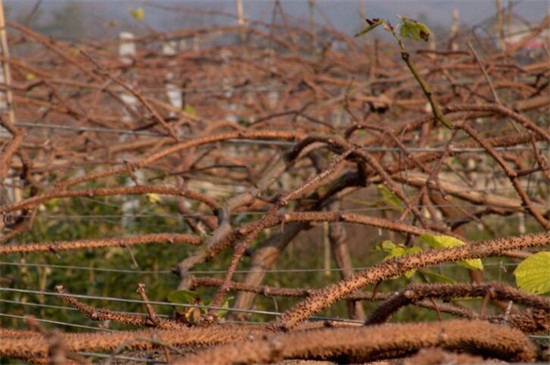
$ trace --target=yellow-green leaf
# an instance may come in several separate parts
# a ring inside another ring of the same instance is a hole
[[[430,279],[430,282],[440,283],[449,284],[455,284],[456,282],[455,280],[445,275],[440,274],[432,271],[423,269],[424,270],[419,270],[419,273],[421,273]]]
[[[516,279],[517,286],[521,289],[533,294],[541,294],[550,292],[550,252],[540,252],[527,258],[518,265],[514,272]]]
[[[385,240],[387,241],[383,241],[380,246],[383,251],[390,253],[397,245],[391,241],[389,240]]]
[[[184,112],[192,116],[196,116],[197,115],[197,111],[196,108],[189,104],[185,104],[184,108],[183,109]]]
[[[149,202],[153,204],[160,204],[162,201],[162,199],[160,195],[155,193],[150,193],[146,194],[146,197]]]
[[[384,185],[380,183],[377,187],[379,191],[382,196],[383,201],[384,201],[390,205],[395,207],[401,211],[403,208],[401,199],[400,199],[390,190]]]
[[[198,293],[188,290],[174,290],[167,295],[167,300],[172,303],[183,304],[193,304],[197,302],[198,298]],[[186,313],[187,308],[176,306],[175,310],[181,313]]]
[[[384,261],[391,259],[403,257],[422,252],[422,249],[418,247],[413,247],[407,248],[402,245],[397,245],[390,241],[384,241],[381,245],[384,251],[388,252],[388,255],[384,259]],[[416,271],[417,270],[413,269],[408,271],[402,275],[409,279],[413,276]],[[395,279],[401,276],[395,276],[390,279]]]
[[[191,324],[192,325],[196,325],[200,324],[201,320],[201,311],[199,308],[194,307],[185,309],[184,313],[184,317],[187,323]]]
[[[229,308],[229,301],[233,299],[233,297],[227,297],[222,304],[221,308]],[[217,313],[218,318],[223,318],[228,312],[228,310],[218,310]]]
[[[145,13],[144,9],[140,7],[135,8],[129,9],[129,12],[135,19],[139,21],[143,20]]]
[[[407,17],[399,16],[401,19],[401,23],[399,27],[400,32],[400,36],[405,39],[414,40],[421,40],[428,41],[430,34],[430,29],[424,24],[413,19]]]
[[[466,244],[462,241],[454,237],[443,235],[438,235],[438,236],[426,234],[420,235],[421,240],[433,248],[438,249],[448,248],[461,246]],[[471,259],[457,263],[460,265],[465,267],[469,269],[478,270],[483,270],[483,265],[481,259]]]

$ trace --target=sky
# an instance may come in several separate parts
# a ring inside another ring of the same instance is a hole
[[[427,25],[432,26],[438,25],[447,26],[451,23],[453,9],[458,9],[461,22],[470,25],[478,24],[495,14],[495,0],[315,0],[316,5],[320,11],[316,11],[317,19],[324,24],[323,13],[335,27],[344,32],[353,33],[364,26],[364,21],[360,16],[359,9],[361,4],[368,18],[383,18],[397,22],[396,14],[403,15],[413,18],[423,17],[428,20]],[[236,0],[118,0],[72,0],[81,3],[92,4],[97,16],[99,14],[107,20],[115,20],[132,21],[128,9],[142,7],[146,10],[145,22],[156,30],[165,30],[186,27],[177,19],[181,19],[181,13],[158,9],[156,5],[174,8],[197,8],[222,10],[229,13],[236,13]],[[503,6],[514,5],[514,12],[533,24],[540,22],[550,11],[550,2],[546,0],[501,0]],[[271,20],[274,0],[243,0],[245,16],[269,22]],[[295,18],[307,20],[309,12],[308,0],[280,0],[285,12]],[[8,7],[30,10],[40,0],[3,0]],[[47,12],[63,6],[68,0],[42,0],[40,6]],[[234,21],[226,18],[227,22]]]
[[[490,17],[495,14],[495,2],[491,0],[424,0],[420,1],[414,0],[363,0],[367,18],[373,18],[396,19],[396,14],[417,18],[423,14],[436,23],[447,25],[451,23],[453,9],[458,9],[461,21],[470,24],[476,24]],[[323,11],[331,17],[336,25],[344,29],[353,27],[358,18],[358,10],[360,1],[354,0],[317,0],[319,5]],[[520,15],[530,20],[540,21],[548,11],[549,2],[541,0],[513,1],[518,4],[513,7]],[[293,1],[283,1],[284,6],[290,13],[299,12],[307,14],[307,1],[291,0]],[[506,5],[508,1],[504,0],[501,2]],[[253,4],[259,1],[248,1]]]

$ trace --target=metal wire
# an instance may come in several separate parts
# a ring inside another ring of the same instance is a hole
[[[154,360],[147,358],[140,358],[118,355],[111,355],[99,353],[83,352],[78,352],[79,355],[91,357],[102,358],[106,359],[106,358],[118,360],[123,360],[135,362],[142,362],[148,364],[167,364],[167,362],[159,360]]]
[[[254,310],[246,310],[223,307],[218,307],[198,305],[192,305],[177,303],[172,303],[149,301],[148,303],[154,305],[164,305],[190,307],[205,309],[213,309],[238,312],[244,313],[273,315],[277,316],[282,313]],[[352,319],[334,317],[312,316],[308,320],[317,321],[328,321],[348,323],[354,323],[361,324],[365,321]],[[147,303],[143,301],[115,298],[90,296],[86,295],[74,295],[72,294],[68,296],[79,298],[110,300],[120,302],[142,303]],[[39,319],[43,322],[68,326],[98,330],[104,330],[114,332],[120,332],[118,331],[81,325],[74,325],[67,322],[54,321],[42,319]],[[25,290],[18,289],[8,290],[9,291],[17,292],[38,293],[49,295],[60,295],[62,294],[48,292]],[[22,319],[26,319],[26,316],[21,316],[5,314],[0,313],[0,316]],[[167,317],[169,316],[157,315],[160,317]],[[127,312],[117,312],[115,313],[129,313]],[[0,288],[0,293],[4,288]],[[64,306],[63,309],[67,309]]]
[[[120,298],[96,296],[77,294],[64,294],[44,291],[23,289],[10,288],[0,287],[0,292],[9,292],[55,296],[59,297],[64,296],[82,299],[86,299],[116,302],[139,304],[148,304],[155,305],[172,306],[190,308],[211,309],[223,311],[229,311],[247,313],[275,316],[278,316],[282,313],[270,311],[252,310],[237,309],[224,307],[218,307],[205,305],[178,303],[165,302],[157,301],[150,301],[146,302],[141,300]]]
[[[43,319],[36,318],[37,321],[40,322],[53,324],[66,326],[79,328],[90,329],[98,331],[111,332],[120,332],[122,331],[118,331],[104,328],[88,326],[75,324],[66,322]],[[26,316],[22,316],[3,313],[0,313],[0,317],[5,317],[26,320],[27,318]]]
[[[4,299],[0,299],[0,302],[2,302],[16,305],[36,307],[55,309],[63,310],[64,311],[74,311],[78,312],[80,311],[76,308],[65,306],[61,306],[44,304],[29,302],[22,302],[11,300]],[[131,315],[135,314],[134,312],[118,311],[115,312],[117,313]],[[165,318],[169,318],[170,316],[162,314],[156,314],[158,318],[159,317]]]
[[[137,270],[113,268],[102,268],[81,266],[59,265],[9,262],[0,261],[0,265],[12,266],[35,267],[42,267],[56,269],[79,270],[83,270],[99,272],[127,273],[130,274],[168,274],[173,275],[172,270],[161,270],[157,271],[153,270]],[[299,273],[324,272],[328,271],[333,272],[340,272],[345,269],[335,268],[304,269],[296,268],[294,269],[266,269],[265,272],[270,273]],[[223,274],[227,272],[224,270],[199,270],[189,272],[192,274],[208,275]],[[514,267],[518,265],[517,263],[504,262],[502,263],[494,263],[488,262],[483,265],[489,267]],[[433,266],[442,268],[447,267],[459,267],[459,264],[441,264]],[[370,267],[354,267],[353,271],[364,271]],[[235,273],[244,274],[250,273],[250,270],[236,270]]]
[[[265,311],[255,310],[237,309],[225,307],[218,307],[202,305],[175,303],[152,301],[147,302],[139,300],[96,296],[73,294],[68,295],[57,293],[41,291],[10,288],[4,288],[0,287],[0,292],[11,292],[57,296],[61,296],[63,295],[81,299],[92,299],[106,301],[144,304],[159,305],[174,306],[190,308],[210,309],[228,311],[243,313],[268,315],[273,316],[278,316],[282,314],[279,312]],[[315,321],[333,321],[351,323],[363,323],[363,321],[351,319],[316,316],[312,316],[308,319]],[[42,321],[56,324],[69,325],[68,323],[56,321],[42,320]],[[79,325],[73,325],[76,327],[97,329],[99,328]],[[16,318],[25,319],[24,316],[6,315],[5,316]]]
[[[50,125],[26,122],[16,122],[15,126],[38,128],[79,132],[91,131],[95,132],[134,135],[162,137],[168,137],[168,134],[157,132],[141,131],[137,131],[96,127],[78,127],[62,125]],[[283,141],[266,141],[256,140],[240,139],[238,140],[229,140],[226,142],[235,143],[240,143],[276,145],[292,147],[296,143]],[[439,152],[445,152],[446,148],[430,147],[408,147],[406,152],[416,153]],[[403,149],[394,147],[362,147],[363,150],[371,152],[404,152]],[[531,146],[511,146],[507,147],[492,147],[496,151],[529,151],[534,148]],[[486,152],[485,148],[450,148],[449,151],[455,153],[467,153]],[[197,135],[190,134],[182,137],[184,139],[190,139],[197,138]]]
[[[211,214],[201,213],[191,213],[187,214],[175,213],[157,213],[145,214],[142,212],[138,213],[126,214],[122,213],[118,214],[107,214],[101,215],[93,214],[89,215],[73,214],[51,214],[40,212],[35,217],[50,219],[77,219],[81,220],[88,219],[94,219],[108,220],[116,224],[123,217],[130,215],[134,218],[195,218],[211,216]],[[345,212],[362,212],[383,211],[392,207],[363,207],[361,208],[354,208],[346,209]],[[508,188],[488,189],[473,189],[464,190],[464,192],[498,192],[515,191],[513,187]],[[261,216],[265,215],[265,211],[240,211],[230,214],[233,216]],[[458,207],[471,207],[473,204],[433,204],[433,208]],[[104,201],[98,201],[96,198],[95,203],[101,204],[118,208],[119,206],[115,204],[110,204]],[[517,219],[515,215],[501,217],[500,219]],[[345,199],[346,201],[355,202],[360,201],[359,199]],[[29,218],[29,215],[22,215],[21,218]],[[91,199],[86,197],[82,197],[82,199]],[[534,183],[538,182],[536,179]],[[306,199],[301,200],[305,201]]]
[[[65,310],[74,311],[78,311],[78,309],[70,307],[53,305],[42,304],[38,303],[27,302],[13,301],[15,300],[0,299],[0,302],[18,305],[24,306],[28,306],[44,308],[58,309]]]

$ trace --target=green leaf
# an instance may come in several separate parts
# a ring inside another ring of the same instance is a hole
[[[407,256],[421,252],[422,252],[422,249],[418,247],[413,247],[407,248],[402,245],[397,245],[390,241],[384,241],[381,245],[383,250],[389,253],[388,254],[383,261],[402,257]],[[416,270],[413,269],[408,271],[402,275],[409,279],[415,274]],[[395,279],[401,276],[395,276],[390,279]]]
[[[233,299],[233,297],[229,297],[225,299],[221,307],[224,308],[229,308],[229,301]],[[217,313],[218,318],[222,318],[229,312],[226,310],[218,310]]]
[[[354,37],[357,37],[365,34],[369,32],[383,23],[385,22],[381,19],[375,18],[371,19],[366,19],[366,21],[369,25],[367,28],[361,31],[354,35]]]
[[[380,246],[382,250],[389,253],[397,247],[397,245],[391,241],[387,240],[385,241],[383,241]]]
[[[390,190],[384,185],[380,183],[377,187],[379,191],[382,196],[382,200],[392,206],[397,208],[398,210],[402,211],[403,209],[402,201]]]
[[[194,307],[192,308],[186,308],[183,313],[186,322],[192,325],[196,325],[200,324],[201,320],[201,309]]]
[[[155,193],[150,193],[146,194],[146,197],[149,202],[153,204],[160,204],[162,203],[162,199],[160,195]]]
[[[197,116],[197,112],[196,108],[189,104],[185,104],[185,105],[183,109],[184,112],[192,116]]]
[[[428,270],[423,269],[418,271],[423,274],[427,277],[430,278],[430,282],[448,284],[452,284],[456,283],[456,281],[450,277]]]
[[[517,286],[521,289],[533,294],[542,294],[550,292],[550,252],[540,252],[527,258],[518,265],[514,272],[516,279]]]
[[[420,236],[421,240],[433,248],[438,249],[448,248],[461,246],[466,244],[462,241],[454,237],[442,235],[437,236],[426,234],[421,234]],[[481,259],[471,259],[457,263],[460,265],[473,270],[483,270],[483,265]]]
[[[129,9],[129,13],[138,21],[140,21],[144,19],[145,13],[144,9],[140,7],[135,8]]]
[[[398,15],[401,20],[401,23],[399,27],[400,32],[400,36],[405,39],[419,41],[417,40],[421,40],[428,41],[431,32],[429,28],[424,24],[412,19]]]
[[[192,304],[196,303],[199,297],[196,292],[188,290],[177,290],[170,292],[167,296],[167,300],[172,303],[183,304]],[[183,307],[175,306],[176,310],[180,313],[185,313],[187,308]]]

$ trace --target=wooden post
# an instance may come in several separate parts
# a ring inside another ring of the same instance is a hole
[[[236,3],[237,8],[237,12],[239,31],[239,35],[241,43],[244,43],[246,39],[245,27],[246,23],[245,21],[243,4],[242,0],[237,0],[237,5]]]
[[[315,17],[315,0],[308,0],[309,8],[309,16],[310,28],[310,32],[313,38],[313,53],[316,55],[318,51],[317,40]]]
[[[127,64],[131,64],[136,53],[136,45],[134,41],[134,35],[129,32],[121,32],[119,35],[120,42],[119,49],[119,57],[120,61]],[[135,213],[140,207],[140,199],[133,196],[125,196],[123,200],[122,209],[123,215],[121,224],[125,228],[129,228],[134,221]],[[125,90],[120,90],[121,100],[125,103],[127,108],[136,111],[138,102],[136,98]],[[125,185],[130,186],[136,184],[141,184],[144,179],[143,172],[144,171],[138,170],[133,173],[133,178],[127,180]],[[130,113],[124,108],[122,119],[127,125],[131,120],[132,118]],[[129,137],[123,133],[118,140],[122,143]],[[124,154],[122,163],[125,163],[125,160],[131,156]]]
[[[7,37],[7,33],[5,21],[3,0],[0,0],[0,52],[5,61],[0,63],[2,70],[0,73],[0,83],[7,85],[6,90],[0,92],[0,114],[5,118],[7,118],[6,122],[13,128],[15,128],[15,114],[13,108],[13,95],[11,89],[11,75],[8,61],[10,57]],[[3,179],[3,185],[8,187],[8,189],[0,188],[0,200],[9,200],[3,204],[19,202],[22,197],[21,182],[18,176],[9,177],[12,171],[5,169],[1,175],[0,179]],[[0,125],[0,140],[7,139],[11,139],[16,137],[9,130]],[[9,163],[9,161],[4,162]]]
[[[504,14],[504,10],[502,6],[502,4],[500,0],[495,0],[495,4],[497,12],[497,25],[496,23],[498,34],[498,46],[499,50],[503,51],[506,49],[505,38],[506,38],[505,33],[505,26],[504,21],[505,19]]]
[[[457,41],[458,34],[459,28],[459,12],[457,8],[453,9],[453,19],[450,31],[450,40],[449,49],[453,51],[457,51],[459,47]]]

